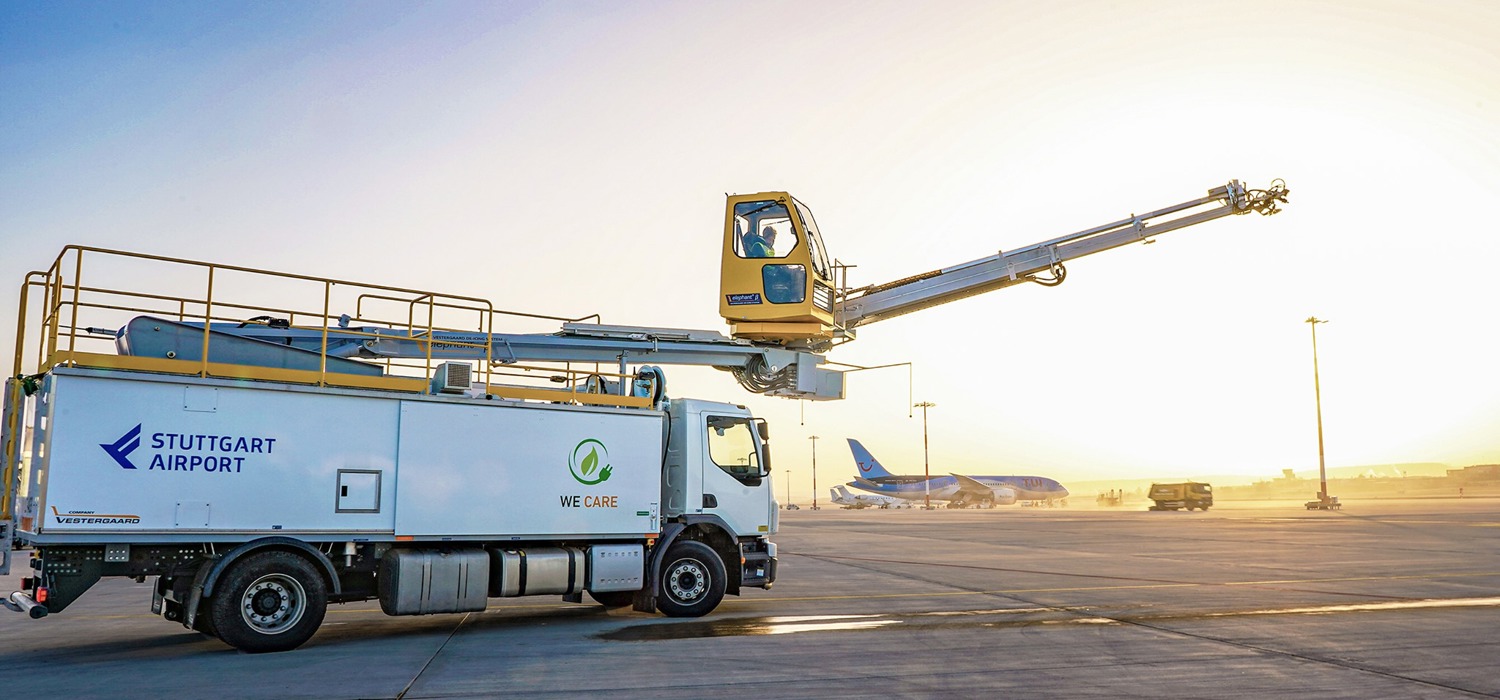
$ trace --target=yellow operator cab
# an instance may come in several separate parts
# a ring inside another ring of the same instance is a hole
[[[720,310],[736,338],[786,343],[831,340],[834,335],[835,288],[832,268],[810,210],[784,191],[729,196],[727,203],[721,274]]]

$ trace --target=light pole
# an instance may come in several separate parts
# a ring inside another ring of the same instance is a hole
[[[1314,367],[1315,391],[1320,478],[1319,502],[1323,508],[1327,508],[1330,503],[1327,486],[1323,430],[1321,420],[1321,402],[1316,343],[1316,325],[1329,322],[1310,316],[1305,322],[1309,324],[1311,329]]]
[[[787,482],[786,486],[787,494],[787,504],[790,505],[791,503],[791,479],[790,475],[791,471],[790,469],[784,471],[787,475]]]
[[[923,417],[924,469],[924,510],[930,510],[932,507],[930,503],[930,469],[928,453],[928,432],[927,409],[937,405],[932,402],[928,402],[924,401],[913,405],[922,409]]]
[[[818,510],[817,499],[816,472],[816,442],[820,437],[812,434],[809,438],[812,445],[812,475],[813,503],[811,507],[812,510]]]

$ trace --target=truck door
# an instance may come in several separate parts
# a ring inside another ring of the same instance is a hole
[[[769,532],[768,509],[768,473],[760,443],[755,436],[755,425],[750,417],[705,414],[704,421],[706,458],[703,463],[703,512],[717,515],[725,520],[738,535],[762,534]]]

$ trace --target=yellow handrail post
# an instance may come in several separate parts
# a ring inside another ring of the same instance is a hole
[[[61,276],[60,265],[57,273],[49,279],[47,311],[48,311],[45,324],[47,331],[47,357],[53,356],[57,349],[57,335],[61,304],[61,292],[64,281]]]
[[[204,308],[204,321],[200,377],[208,377],[210,328],[212,314],[214,274],[215,266],[209,264],[208,269],[207,287]]]
[[[435,319],[435,299],[432,294],[426,295],[428,302],[428,318],[425,343],[426,351],[426,365],[424,369],[426,376],[430,378],[432,375],[432,365],[433,343]]]
[[[319,386],[327,386],[326,378],[328,353],[328,329],[332,282],[325,279],[324,286],[323,317],[321,339],[321,345],[319,379]]]
[[[25,327],[26,315],[28,308],[28,301],[29,289],[33,282],[32,277],[40,273],[30,272],[26,277],[19,292],[19,309],[16,318],[16,339],[14,365],[12,376],[20,376],[23,372],[24,365]]]
[[[77,322],[80,305],[80,291],[82,259],[83,255],[81,250],[75,260],[75,265],[72,300],[72,310],[70,320],[70,326],[68,350],[70,354],[76,349],[77,327]]]

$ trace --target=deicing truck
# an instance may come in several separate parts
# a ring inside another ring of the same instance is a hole
[[[63,612],[102,577],[129,577],[149,585],[152,612],[252,653],[294,649],[315,634],[330,603],[376,600],[389,615],[477,612],[493,598],[547,594],[675,616],[704,616],[726,595],[771,586],[778,575],[769,427],[742,405],[669,396],[662,364],[725,369],[752,393],[815,400],[843,398],[843,372],[822,365],[830,348],[853,339],[855,326],[1021,283],[1059,284],[1069,260],[1228,215],[1275,212],[1287,189],[1248,190],[1233,180],[1195,200],[892,283],[849,288],[846,267],[829,258],[809,209],[783,191],[729,197],[722,237],[720,310],[732,333],[614,325],[504,310],[484,299],[74,245],[22,283],[15,361],[0,420],[0,573],[9,573],[12,540],[32,547],[29,576],[0,604],[34,618]],[[538,321],[562,323],[553,333],[510,333],[497,327]]]

